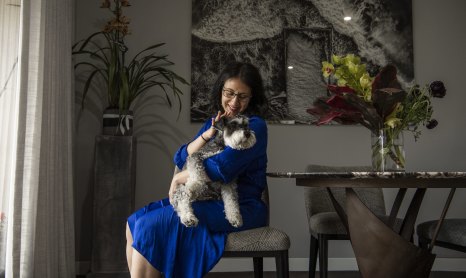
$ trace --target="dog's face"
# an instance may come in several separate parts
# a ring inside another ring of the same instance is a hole
[[[253,146],[256,142],[255,133],[249,127],[249,120],[246,116],[238,115],[231,118],[222,118],[223,126],[223,138],[226,145],[234,149],[240,150],[249,148]]]

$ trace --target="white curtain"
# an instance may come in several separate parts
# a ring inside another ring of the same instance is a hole
[[[75,277],[74,260],[73,171],[72,149],[73,143],[73,87],[71,53],[71,45],[73,30],[73,0],[21,0],[20,38],[18,68],[18,84],[17,137],[15,150],[15,166],[13,187],[10,189],[6,259],[6,277]]]
[[[0,0],[0,277],[4,277],[5,267],[6,235],[7,234],[9,195],[14,179],[16,144],[17,124],[17,102],[18,98],[17,87],[18,57],[20,21],[20,0]]]

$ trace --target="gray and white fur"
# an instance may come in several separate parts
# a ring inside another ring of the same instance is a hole
[[[224,203],[226,218],[233,227],[241,227],[243,223],[239,207],[236,179],[228,183],[216,182],[212,182],[207,175],[203,163],[204,160],[223,151],[226,146],[239,150],[251,148],[256,142],[255,133],[249,127],[249,121],[247,117],[239,115],[232,118],[222,118],[215,127],[218,131],[216,137],[208,142],[198,151],[187,158],[186,167],[189,177],[185,185],[179,185],[173,196],[171,202],[181,221],[186,227],[196,226],[199,220],[195,215],[192,206],[192,202],[198,200],[222,199]]]

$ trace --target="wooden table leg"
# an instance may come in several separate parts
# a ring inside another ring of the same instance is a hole
[[[435,257],[432,253],[427,250],[419,248],[396,233],[369,210],[359,199],[353,189],[347,187],[346,192],[346,201],[349,232],[353,248],[362,277],[367,278],[423,278],[429,276]]]

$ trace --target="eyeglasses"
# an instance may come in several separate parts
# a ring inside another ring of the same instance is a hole
[[[245,101],[249,100],[252,96],[246,93],[234,93],[236,92],[231,89],[225,88],[223,88],[223,96],[224,96],[229,99],[234,99],[232,98],[237,97],[239,101]]]

